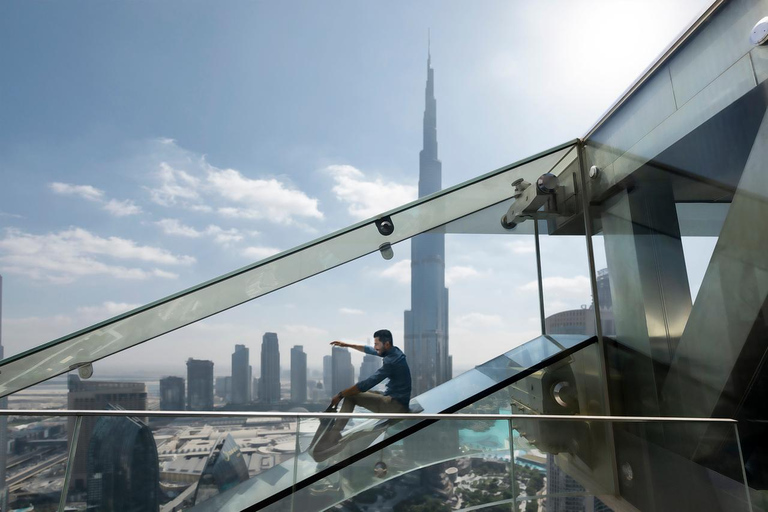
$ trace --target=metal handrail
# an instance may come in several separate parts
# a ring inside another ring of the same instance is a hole
[[[719,423],[738,424],[737,420],[730,418],[668,417],[573,415],[517,414],[460,414],[440,413],[436,414],[416,413],[334,413],[247,411],[176,411],[122,410],[54,410],[24,409],[0,409],[0,416],[61,417],[94,416],[186,418],[283,418],[294,419],[298,418],[361,419],[433,420],[508,420],[512,419],[529,420],[618,422],[627,423],[685,422],[708,423]]]

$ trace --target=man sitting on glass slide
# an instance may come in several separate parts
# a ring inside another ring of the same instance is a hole
[[[352,344],[334,340],[331,345],[354,349],[372,355],[378,355],[384,359],[382,367],[369,377],[348,388],[343,390],[334,396],[331,403],[334,407],[344,398],[341,413],[352,412],[356,404],[375,413],[401,413],[408,412],[411,392],[411,376],[406,357],[400,349],[394,346],[391,332],[387,330],[379,330],[374,333],[374,346]],[[349,420],[343,418],[337,420],[329,433],[331,437],[339,438],[342,430]],[[370,392],[369,390],[386,378],[389,379],[384,393]]]

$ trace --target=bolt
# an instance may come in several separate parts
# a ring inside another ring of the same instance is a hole
[[[589,177],[593,179],[597,178],[600,172],[599,168],[594,165],[590,167],[589,172]]]

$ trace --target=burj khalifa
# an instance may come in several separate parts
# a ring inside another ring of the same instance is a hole
[[[452,378],[452,359],[449,352],[448,305],[448,290],[445,285],[445,242],[443,233],[429,232],[414,237],[411,242],[411,309],[404,312],[404,346],[412,375],[413,395],[418,395]],[[436,120],[436,101],[434,95],[434,71],[431,66],[431,55],[428,54],[423,127],[423,148],[420,153],[419,198],[440,191],[442,168],[438,155]]]

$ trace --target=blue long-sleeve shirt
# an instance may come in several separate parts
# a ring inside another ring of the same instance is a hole
[[[372,346],[364,346],[365,354],[376,355],[383,358],[383,365],[371,376],[357,383],[357,387],[359,391],[364,392],[369,390],[385,379],[389,378],[384,394],[408,407],[411,394],[411,377],[410,370],[407,363],[405,354],[398,347],[393,347],[385,354],[381,357]]]

